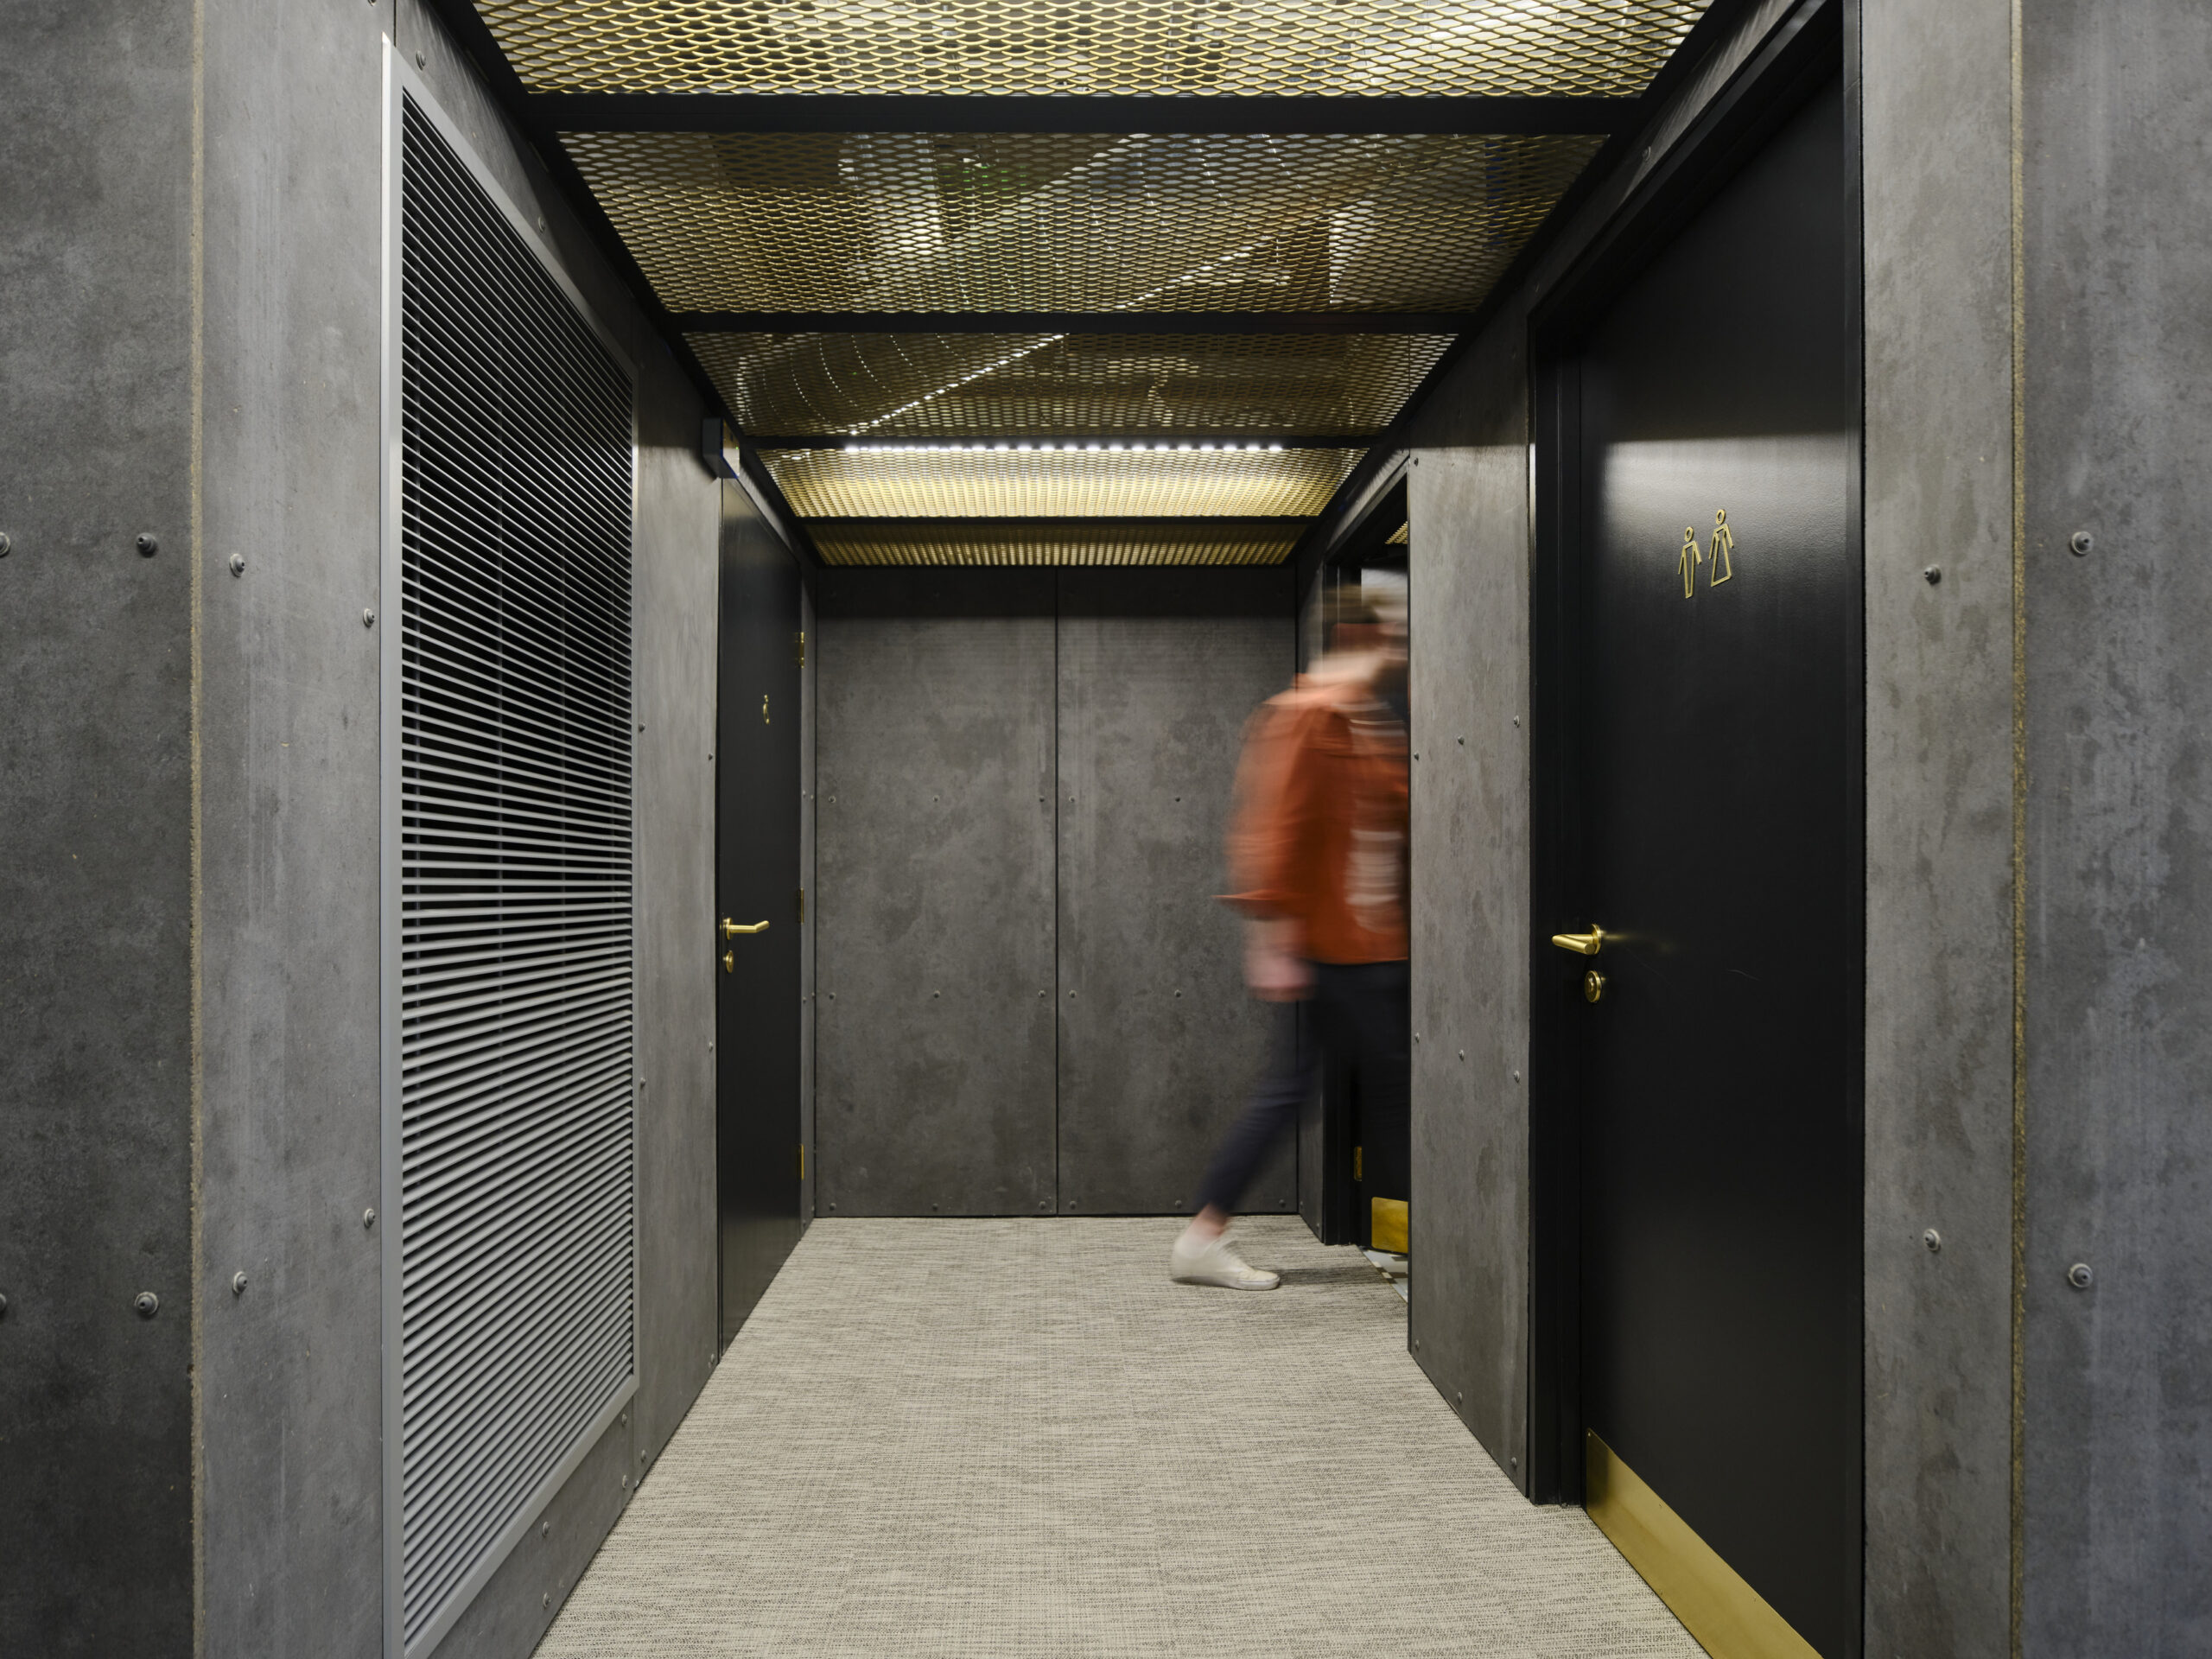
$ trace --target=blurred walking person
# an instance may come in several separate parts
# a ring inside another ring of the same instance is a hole
[[[1262,1159],[1291,1128],[1313,1089],[1323,1050],[1346,1062],[1357,1075],[1368,1189],[1404,1194],[1408,1090],[1406,832],[1408,792],[1406,729],[1395,709],[1407,664],[1402,611],[1370,606],[1353,589],[1333,595],[1324,656],[1292,689],[1264,704],[1248,726],[1229,838],[1231,904],[1246,916],[1246,981],[1254,995],[1281,1005],[1268,1065],[1249,1103],[1218,1147],[1200,1185],[1198,1211],[1171,1251],[1171,1278],[1182,1282],[1253,1290],[1274,1289],[1281,1276],[1246,1264],[1226,1239],[1226,1230]],[[1319,1044],[1300,1042],[1298,1003],[1311,1001]]]

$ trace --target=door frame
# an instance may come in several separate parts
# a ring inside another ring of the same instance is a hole
[[[1299,1211],[1320,1243],[1367,1247],[1371,1217],[1359,1204],[1359,1184],[1354,1178],[1354,1120],[1351,1079],[1333,1055],[1324,1052],[1315,1095],[1302,1105],[1296,1137]],[[1348,566],[1360,565],[1385,544],[1398,526],[1408,523],[1408,487],[1403,463],[1386,487],[1376,490],[1319,563],[1306,598],[1324,602]],[[1299,1043],[1308,1045],[1319,1042],[1311,1002],[1298,1004]],[[1299,672],[1309,668],[1304,605],[1297,618]]]
[[[1582,1079],[1565,995],[1543,994],[1559,977],[1556,952],[1545,940],[1551,919],[1573,912],[1569,886],[1586,860],[1574,736],[1587,714],[1573,667],[1586,629],[1574,556],[1583,537],[1579,353],[1584,336],[1617,297],[1817,91],[1840,72],[1843,79],[1847,302],[1850,312],[1846,535],[1849,558],[1861,575],[1843,633],[1847,669],[1845,801],[1857,833],[1855,931],[1842,944],[1863,964],[1846,1018],[1864,1042],[1865,674],[1863,638],[1864,312],[1859,0],[1802,0],[1635,187],[1593,239],[1531,310],[1529,329],[1531,424],[1530,743],[1529,1135],[1530,1255],[1528,1492],[1533,1501],[1580,1504],[1584,1496],[1580,1326]],[[1863,1369],[1853,1378],[1854,1499],[1863,1516]],[[1847,1079],[1850,1109],[1863,1143],[1864,1064]]]

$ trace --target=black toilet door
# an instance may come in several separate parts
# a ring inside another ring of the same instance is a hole
[[[711,954],[717,995],[717,1180],[720,1217],[721,1340],[733,1337],[799,1237],[801,1006],[800,863],[799,575],[791,556],[775,539],[735,484],[726,483],[720,579],[719,715],[716,749],[716,915],[702,920],[701,946]]]
[[[1594,957],[1549,951],[1581,1076],[1580,1394],[1584,1425],[1822,1656],[1856,1656],[1859,1623],[1861,865],[1857,726],[1859,563],[1851,532],[1854,321],[1841,92],[1834,86],[1804,106],[1610,304],[1576,355],[1581,430],[1580,525],[1566,558],[1581,634],[1561,652],[1579,689],[1571,742],[1580,848],[1545,931],[1605,934]]]

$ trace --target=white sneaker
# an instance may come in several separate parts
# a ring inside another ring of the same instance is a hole
[[[1171,1252],[1171,1279],[1178,1282],[1254,1291],[1270,1290],[1280,1285],[1280,1275],[1274,1272],[1254,1268],[1244,1262],[1222,1236],[1205,1242],[1195,1241],[1186,1233],[1178,1239]]]

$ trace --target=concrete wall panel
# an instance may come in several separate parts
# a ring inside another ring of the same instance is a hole
[[[1050,574],[985,572],[996,582],[874,582],[835,573],[822,598],[818,727],[817,1196],[823,1215],[1039,1214],[1053,1203],[1053,627]]]
[[[9,231],[0,248],[0,524],[13,549],[0,563],[0,649],[8,701],[0,727],[0,1652],[46,1655],[186,1652],[191,1641],[192,1592],[192,705],[191,238],[193,104],[191,10],[90,2],[6,9],[0,92],[10,114],[0,207]],[[150,1321],[132,1311],[142,1290],[162,1299]],[[151,559],[134,549],[139,533],[159,540]]]
[[[1866,1631],[1868,1653],[2005,1654],[2009,1638],[2012,1121],[2010,29],[2006,0],[1867,6],[1863,37],[1867,916],[1866,1095]]]
[[[806,897],[801,938],[800,994],[802,997],[800,1092],[800,1142],[804,1150],[798,1211],[802,1229],[814,1218],[817,1154],[816,1141],[817,927],[816,794],[818,717],[817,703],[821,646],[815,601],[810,585],[801,586],[801,630],[806,644],[801,677],[801,766],[800,886]]]
[[[1494,440],[1480,446],[1419,451],[1408,473],[1412,788],[1411,825],[1414,1141],[1410,1225],[1414,1270],[1409,1328],[1414,1357],[1497,1463],[1525,1487],[1529,1380],[1529,912],[1530,804],[1527,742],[1529,583],[1524,372],[1513,335],[1498,334],[1485,359],[1489,407],[1471,412]]]
[[[380,598],[381,19],[327,7],[297,8],[276,19],[263,6],[226,3],[207,10],[206,544],[203,551],[205,1129],[200,1214],[206,1637],[210,1651],[368,1658],[382,1650],[381,1234],[363,1221],[380,1198],[380,635],[362,617]]]
[[[1243,727],[1255,706],[1290,683],[1294,639],[1288,571],[1064,572],[1058,627],[1058,1207],[1063,1213],[1166,1213],[1184,1210],[1217,1139],[1242,1107],[1265,1054],[1273,1011],[1243,991],[1240,922],[1215,897],[1226,890],[1222,845]],[[1294,1199],[1294,1148],[1286,1140],[1246,1194],[1247,1210],[1288,1211]]]
[[[382,1650],[379,1243],[361,1220],[378,1190],[378,636],[360,621],[378,590],[383,29],[388,27],[494,176],[545,238],[637,366],[639,443],[634,544],[640,1387],[616,1449],[596,1448],[569,1487],[601,1469],[616,1499],[678,1423],[712,1363],[715,1308],[711,978],[698,933],[710,912],[715,548],[719,489],[696,457],[699,403],[428,11],[213,0],[208,10],[205,844],[206,1155],[201,1205],[207,1640],[211,1653],[372,1655]],[[513,1563],[496,1575],[440,1651],[507,1656],[524,1652],[616,1513],[578,1491],[557,1496],[550,1515],[572,1567],[550,1574]]]
[[[2191,0],[2083,8],[2032,0],[2024,9],[2026,670],[2028,710],[2024,1603],[2022,1652],[2177,1656],[2212,1650],[2212,1116],[2205,1108],[2212,1047],[2212,576],[2202,547],[2212,506],[2212,208],[2202,182],[2212,148],[2212,11]],[[2095,1275],[2085,1291],[2066,1279],[2076,1262]],[[2094,538],[2086,556],[2069,550],[2075,531]]]

